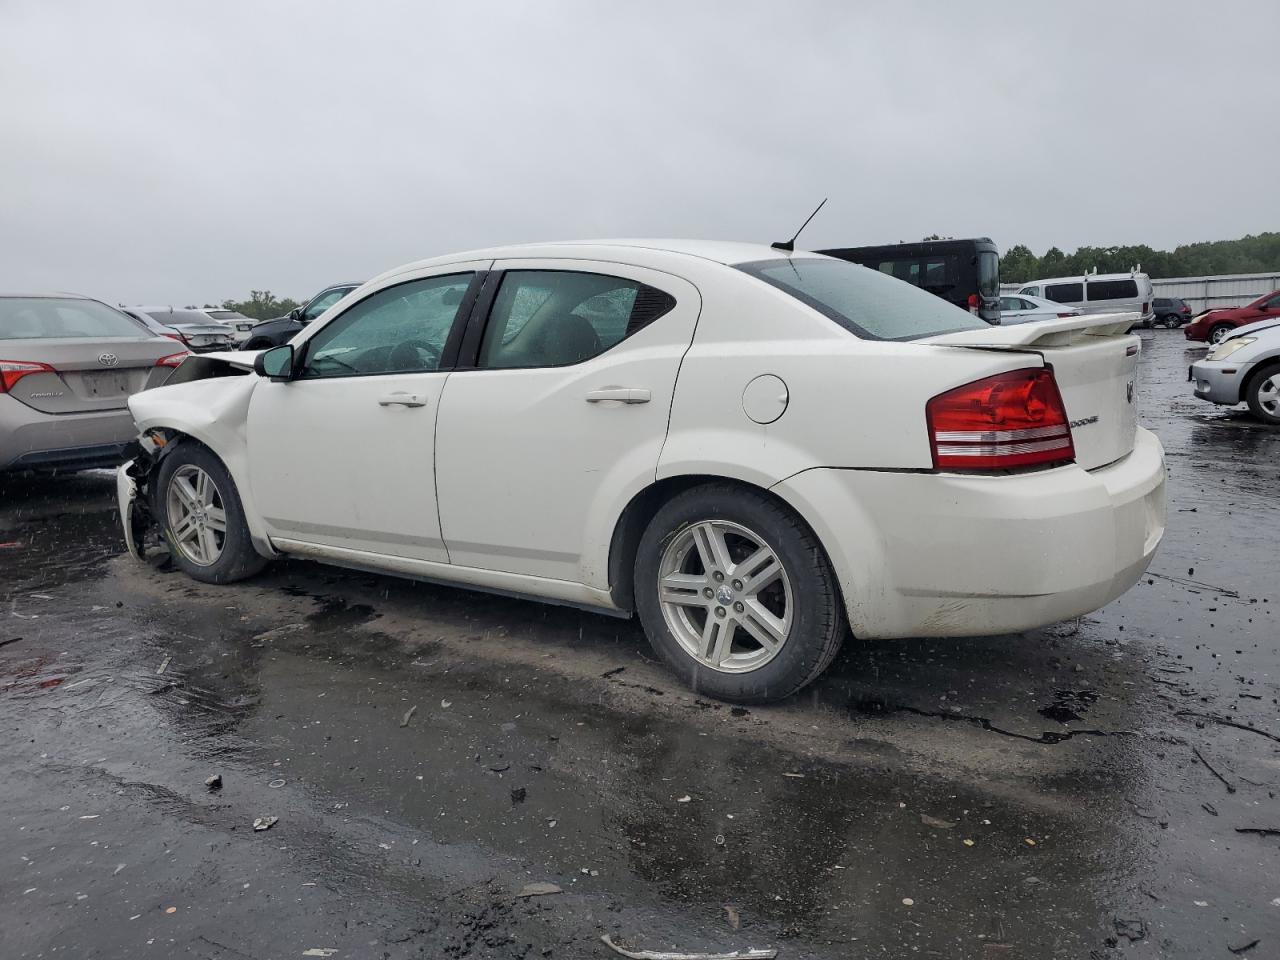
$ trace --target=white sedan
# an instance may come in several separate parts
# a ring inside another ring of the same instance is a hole
[[[279,553],[639,617],[655,649],[692,687],[725,700],[755,702],[786,698],[827,667],[848,632],[863,638],[1008,634],[1088,613],[1124,593],[1145,570],[1165,530],[1164,461],[1159,440],[1136,424],[1133,390],[1139,340],[1126,334],[1131,315],[1058,319],[1026,327],[996,328],[916,287],[845,261],[756,245],[707,242],[619,241],[511,247],[443,257],[398,268],[354,290],[343,307],[264,354],[210,354],[184,362],[168,385],[131,398],[142,450],[120,474],[121,505],[129,548],[138,554],[150,517],[161,529],[177,566],[196,579],[220,584],[251,576]]]
[[[1024,294],[1000,296],[1000,325],[1011,325],[1049,319],[1079,316],[1085,312],[1080,308],[1062,304],[1049,300]]]

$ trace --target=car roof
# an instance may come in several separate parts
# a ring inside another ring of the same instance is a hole
[[[98,299],[81,294],[61,292],[22,292],[0,291],[0,298],[45,299],[66,299],[95,300]]]
[[[410,271],[472,260],[536,258],[559,259],[610,260],[624,255],[627,260],[641,266],[654,255],[674,254],[730,266],[767,259],[776,259],[790,256],[829,259],[818,253],[798,250],[793,253],[776,249],[764,244],[727,241],[681,239],[654,239],[632,238],[548,242],[512,245],[472,250],[408,263],[380,275],[384,277]]]
[[[1098,274],[1088,274],[1063,277],[1041,278],[1025,282],[1022,286],[1071,282],[1106,280],[1118,280],[1142,278],[1149,280],[1149,276],[1141,272],[1126,272],[1122,273]]]

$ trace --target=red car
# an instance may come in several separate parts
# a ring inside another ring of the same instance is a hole
[[[1211,310],[1200,315],[1183,329],[1187,340],[1204,341],[1216,344],[1237,327],[1273,317],[1280,317],[1280,291],[1273,291],[1242,307]]]

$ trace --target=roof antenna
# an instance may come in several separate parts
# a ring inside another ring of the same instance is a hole
[[[795,242],[799,235],[827,202],[827,198],[825,198],[803,223],[792,238],[786,241],[779,241],[771,244],[772,248],[788,252],[793,252]]]

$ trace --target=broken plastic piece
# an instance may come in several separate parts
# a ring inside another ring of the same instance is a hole
[[[650,951],[646,950],[634,951],[626,949],[613,942],[608,934],[601,937],[603,943],[617,953],[632,960],[772,960],[777,957],[777,949],[754,949],[724,953],[698,953]]]
[[[222,778],[220,774],[213,774],[206,779],[205,784],[210,791],[216,791],[221,789],[222,785]]]
[[[253,830],[259,832],[268,830],[278,821],[278,817],[270,816],[256,818],[253,822]]]
[[[549,895],[562,893],[562,889],[559,885],[548,882],[532,882],[524,885],[516,895],[518,897],[528,897]]]

